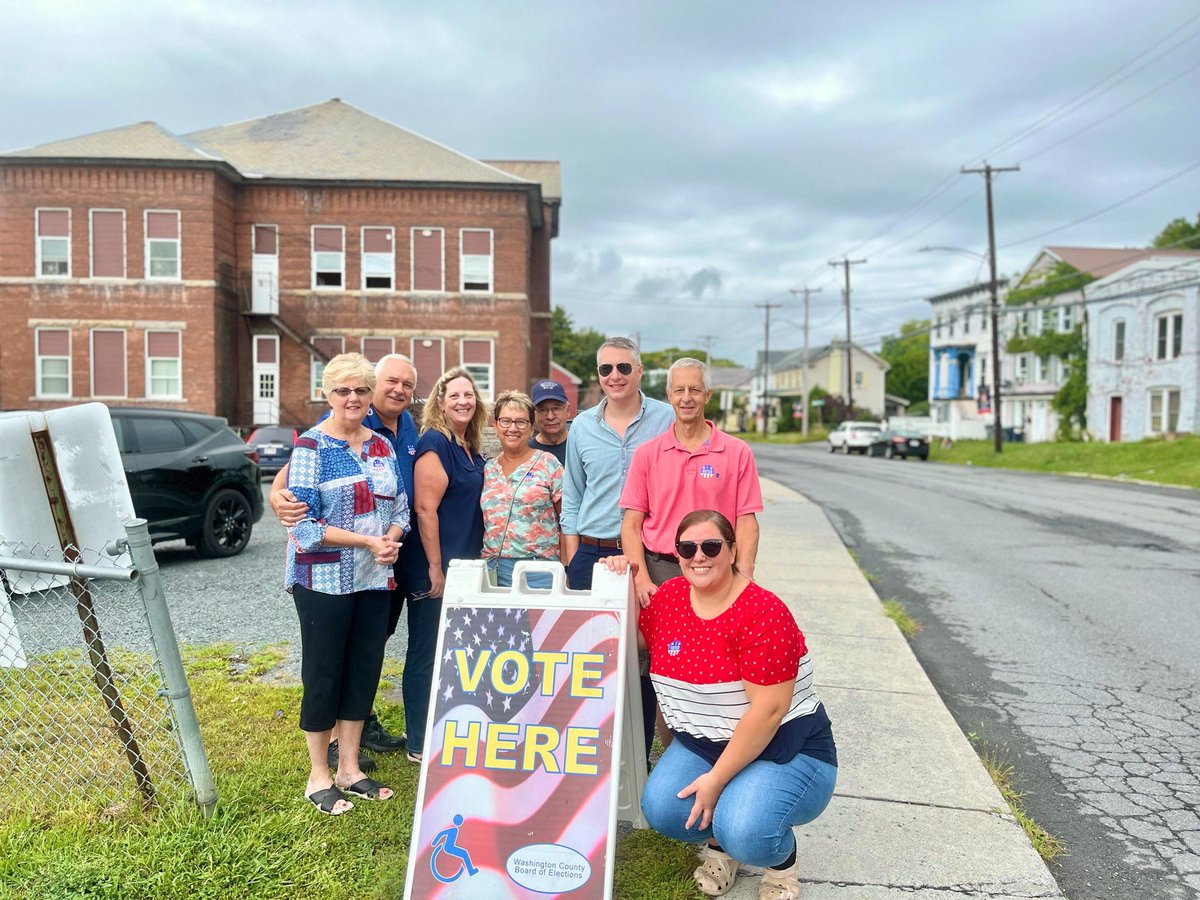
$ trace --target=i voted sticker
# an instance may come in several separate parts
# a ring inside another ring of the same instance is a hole
[[[681,642],[677,639],[670,642],[667,649],[670,656],[677,656],[681,651]]]

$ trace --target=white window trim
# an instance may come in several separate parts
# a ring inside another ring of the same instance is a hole
[[[111,208],[90,208],[88,212],[89,220],[89,278],[102,278],[102,280],[125,280],[128,276],[127,215],[125,209]],[[122,276],[96,276],[94,272],[95,265],[94,252],[94,216],[95,212],[120,212],[122,222]]]
[[[1112,330],[1110,351],[1113,362],[1123,362],[1127,354],[1129,335],[1129,330],[1126,319],[1122,318],[1117,318],[1112,321]],[[1118,344],[1117,341],[1118,329],[1121,333],[1120,348],[1120,354],[1117,353]]]
[[[181,331],[170,329],[151,329],[144,332],[144,367],[145,371],[144,396],[148,399],[175,400],[183,400],[182,386],[183,374],[182,363],[183,337]],[[165,360],[174,358],[178,363],[179,369],[177,377],[178,387],[178,392],[171,394],[152,394],[151,365],[152,360]],[[176,334],[178,338],[179,355],[175,357],[166,357],[162,356],[150,357],[150,334]]]
[[[419,291],[415,286],[415,240],[416,232],[421,231],[437,232],[440,236],[440,245],[439,254],[441,262],[441,275],[440,286],[436,292],[441,293],[445,292],[446,267],[445,262],[445,229],[440,227],[426,226],[415,226],[410,229],[410,288],[415,292]],[[429,289],[420,289],[422,293],[429,292]]]
[[[1180,415],[1182,415],[1182,391],[1180,386],[1171,385],[1148,388],[1147,393],[1147,401],[1146,406],[1147,424],[1146,435],[1160,435],[1169,432],[1166,428],[1156,430],[1153,409],[1153,400],[1155,396],[1161,397],[1161,410],[1162,424],[1165,425],[1169,412],[1169,396],[1171,392],[1179,393],[1180,407]]]
[[[1182,317],[1183,311],[1180,307],[1164,311],[1155,314],[1153,332],[1153,350],[1151,358],[1155,361],[1165,362],[1177,359],[1180,354],[1173,354],[1176,334],[1176,317],[1179,317],[1179,328],[1182,329]],[[1158,356],[1160,322],[1167,321],[1167,331],[1164,352],[1168,355]]]
[[[144,257],[144,267],[145,281],[182,281],[182,227],[181,214],[180,210],[160,209],[148,209],[143,212]],[[173,276],[152,276],[151,271],[151,253],[150,246],[152,241],[164,243],[173,242],[176,246],[176,255],[177,273]],[[176,218],[176,230],[178,235],[175,239],[155,238],[150,238],[148,234],[148,218],[150,213],[163,214],[174,214]]]
[[[346,291],[346,243],[345,226],[323,224],[310,226],[310,276],[312,289],[322,291]],[[318,285],[317,280],[318,271],[316,263],[317,253],[332,253],[336,251],[315,251],[315,232],[317,228],[328,229],[336,228],[340,230],[342,236],[341,265],[340,269],[341,285]]]
[[[480,399],[490,403],[495,395],[495,339],[489,338],[460,338],[459,349],[459,360],[464,360],[465,343],[469,341],[478,342],[486,341],[489,345],[491,362],[487,364],[488,374],[488,385],[486,389],[479,389]],[[471,366],[482,368],[484,364],[462,362],[463,367],[469,371]],[[443,342],[443,352],[445,346]]]
[[[323,373],[325,362],[310,354],[310,402],[324,402],[325,398],[321,390],[320,378],[318,374],[318,365]],[[332,335],[314,335],[313,338],[328,339],[337,339],[340,343],[338,354],[345,353],[345,337]]]
[[[465,244],[464,235],[469,232],[476,233],[488,233],[490,252],[488,256],[488,272],[487,287],[483,289],[475,288],[470,289],[470,293],[495,293],[495,240],[494,229],[488,228],[462,228],[459,232],[459,291],[468,292],[466,285],[463,261],[466,255],[463,249]]]
[[[391,226],[363,226],[360,230],[360,284],[362,290],[375,292],[396,291],[396,265],[395,242],[395,228]],[[366,230],[383,230],[388,232],[390,236],[391,252],[391,262],[389,268],[389,275],[392,283],[388,288],[368,287],[367,282],[365,239]]]
[[[39,207],[34,209],[35,241],[35,277],[46,280],[67,279],[71,278],[72,266],[72,212],[70,208],[54,207]],[[40,233],[40,215],[42,211],[51,212],[66,212],[68,220],[68,233],[65,238],[57,236],[45,236],[47,240],[67,240],[67,273],[63,275],[46,275],[42,273],[42,241],[43,237]]]
[[[250,239],[250,249],[251,257],[258,256],[263,256],[272,257],[278,259],[279,255],[279,226],[275,224],[255,222],[251,223],[249,239]],[[255,231],[259,228],[268,228],[274,230],[276,237],[276,252],[272,254],[259,253],[255,248]]]
[[[89,396],[93,399],[128,399],[128,334],[126,329],[106,328],[94,328],[89,330],[89,358],[91,362],[89,369]],[[123,392],[118,395],[98,395],[95,391],[95,363],[96,357],[94,347],[94,337],[97,332],[116,332],[122,334],[125,358],[125,363],[123,367],[125,378]]]
[[[72,397],[73,373],[72,353],[73,349],[73,334],[69,328],[36,328],[34,332],[35,367],[35,398],[40,399],[68,399]],[[68,347],[66,356],[67,366],[67,392],[62,394],[49,393],[42,390],[42,380],[43,376],[41,364],[43,360],[57,360],[65,357],[56,355],[46,356],[41,355],[38,349],[40,341],[39,336],[42,331],[50,331],[55,332],[66,331],[68,336]]]

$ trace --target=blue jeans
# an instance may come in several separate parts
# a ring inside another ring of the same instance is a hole
[[[719,796],[709,828],[700,831],[696,821],[691,829],[684,829],[695,798],[678,799],[677,793],[713,766],[675,739],[651,771],[642,796],[642,810],[652,828],[667,837],[693,844],[713,837],[726,853],[742,863],[758,866],[777,866],[790,856],[795,845],[792,827],[815,820],[824,810],[832,797],[837,775],[837,767],[802,754],[783,764],[760,760],[750,763],[729,782]]]
[[[501,558],[490,558],[487,564],[490,571],[495,573],[496,585],[502,587],[510,587],[512,583],[512,576],[515,564],[518,560],[514,558]],[[548,573],[530,573],[525,579],[529,588],[550,589],[552,585],[552,576]]]

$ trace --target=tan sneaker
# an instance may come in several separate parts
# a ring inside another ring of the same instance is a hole
[[[706,845],[702,848],[700,855],[703,862],[694,870],[693,877],[701,892],[709,896],[720,896],[732,889],[737,876],[738,862],[727,854]]]
[[[783,870],[765,868],[758,895],[758,900],[799,900],[798,860],[788,868]]]

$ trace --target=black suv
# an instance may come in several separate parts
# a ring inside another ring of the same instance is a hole
[[[225,557],[240,553],[249,541],[253,525],[263,516],[258,456],[229,426],[224,418],[171,410],[135,408],[110,408],[110,412],[135,512],[148,521],[152,541],[184,539],[204,556]]]

